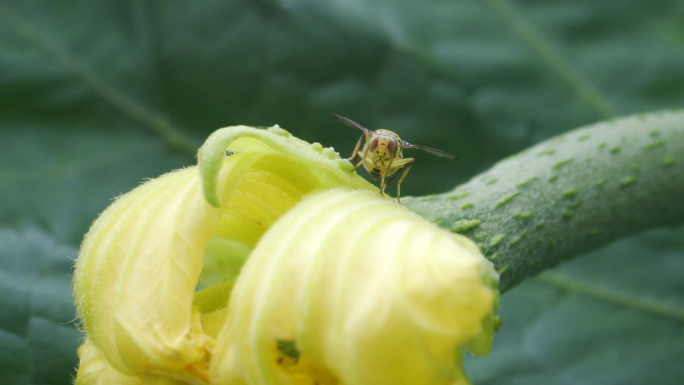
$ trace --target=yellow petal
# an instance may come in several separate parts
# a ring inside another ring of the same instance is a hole
[[[92,343],[90,340],[86,340],[82,346],[78,348],[78,353],[81,363],[79,367],[76,380],[75,385],[171,385],[179,385],[186,384],[186,382],[161,375],[148,374],[140,376],[128,376],[117,371],[111,366],[100,352]]]
[[[228,325],[218,335],[215,353],[211,363],[211,379],[214,384],[262,384],[339,383],[351,385],[414,384],[460,384],[467,383],[458,364],[461,360],[460,346],[474,339],[483,332],[483,319],[492,314],[497,295],[489,281],[497,275],[472,242],[443,230],[396,204],[371,193],[336,189],[309,196],[289,212],[272,227],[253,251],[236,284],[229,307]],[[301,354],[295,365],[284,361],[277,344],[293,340]],[[303,365],[306,370],[295,370]]]
[[[316,176],[316,185],[310,185],[311,189],[317,186],[344,186],[360,189],[373,189],[372,185],[356,175],[348,173],[353,169],[349,161],[342,159],[331,149],[322,147],[319,143],[310,144],[294,137],[281,128],[271,128],[268,132],[244,126],[236,126],[218,130],[211,134],[198,153],[198,159],[202,173],[202,179],[206,200],[217,208],[221,203],[217,195],[217,187],[221,180],[219,173],[221,169],[221,162],[226,149],[239,152],[275,153],[287,155],[295,161],[288,164],[281,164],[278,175],[287,180],[297,180],[297,183],[303,183],[304,179],[301,174],[304,170],[308,170]]]
[[[110,384],[129,385],[144,385],[142,378],[135,376],[127,376],[114,369],[90,340],[86,340],[83,345],[79,347],[78,352],[80,360],[80,365],[78,369],[76,385],[106,385]]]
[[[213,136],[234,151],[246,151],[229,156],[211,140],[207,141],[209,150],[200,153],[203,178],[195,167],[177,171],[148,182],[118,199],[95,222],[84,240],[77,263],[74,280],[74,293],[79,314],[89,338],[115,370],[128,375],[145,375],[160,373],[192,383],[207,383],[209,364],[220,317],[215,315],[212,322],[200,313],[203,306],[193,305],[194,294],[204,267],[207,282],[231,278],[231,273],[224,271],[229,260],[237,269],[266,230],[305,195],[316,189],[345,184],[355,188],[375,188],[357,175],[349,173],[350,164],[318,146],[313,146],[290,136],[281,130],[261,130],[245,127],[220,130]],[[208,180],[220,208],[207,203],[202,184]],[[203,328],[209,325],[214,329],[209,335]]]

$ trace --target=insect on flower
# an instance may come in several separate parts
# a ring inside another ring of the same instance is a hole
[[[403,158],[403,149],[419,149],[444,158],[461,160],[461,157],[433,148],[411,144],[403,140],[394,132],[383,129],[372,131],[351,120],[333,113],[334,118],[346,125],[361,130],[362,135],[348,161],[355,162],[357,157],[361,158],[350,172],[352,172],[361,165],[369,172],[374,181],[381,177],[380,194],[383,196],[385,187],[398,175],[398,171],[408,165],[397,183],[397,199],[400,203],[400,186],[413,165],[415,158]],[[359,151],[362,142],[365,137],[365,143],[363,149]],[[392,177],[386,181],[386,177]]]

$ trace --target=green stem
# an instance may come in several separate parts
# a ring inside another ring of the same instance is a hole
[[[494,262],[501,275],[501,290],[506,291],[523,280],[574,256],[600,247],[620,238],[655,227],[674,226],[684,223],[684,111],[645,114],[608,121],[572,131],[544,142],[500,162],[488,170],[448,193],[423,197],[401,199],[406,206],[441,226],[463,234],[477,242],[487,257]]]

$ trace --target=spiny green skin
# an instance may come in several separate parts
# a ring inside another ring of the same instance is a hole
[[[459,231],[479,244],[485,255],[494,262],[501,275],[501,290],[505,291],[523,280],[578,254],[597,248],[620,238],[655,227],[674,226],[684,223],[684,111],[645,114],[608,121],[575,130],[551,139],[506,159],[452,191],[441,195],[401,199],[406,207],[452,231]]]

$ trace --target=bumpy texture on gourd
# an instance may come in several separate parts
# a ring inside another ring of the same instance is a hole
[[[548,140],[500,162],[484,173],[444,194],[401,200],[407,207],[438,224],[475,240],[487,257],[495,263],[501,275],[501,290],[505,291],[525,279],[580,253],[594,249],[617,239],[656,226],[673,226],[684,223],[684,111],[675,111],[638,115],[600,123],[578,129]]]

